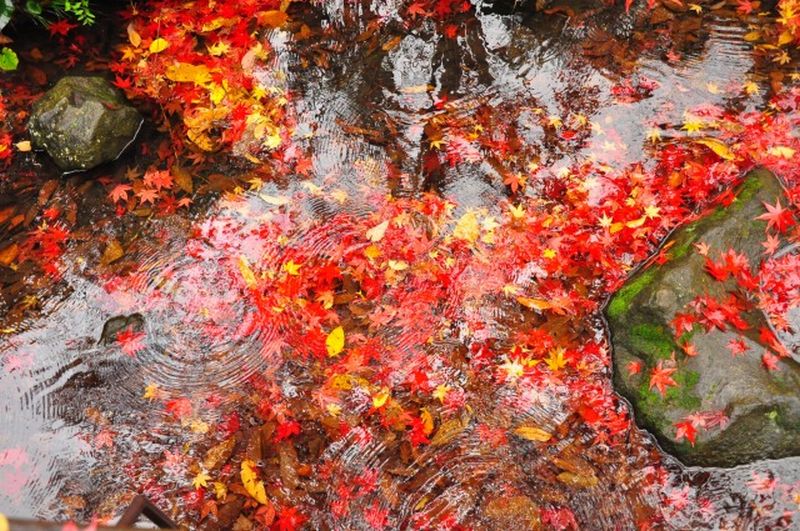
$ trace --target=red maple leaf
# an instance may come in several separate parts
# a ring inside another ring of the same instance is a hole
[[[121,200],[125,202],[128,198],[128,192],[132,190],[131,186],[127,184],[118,184],[109,192],[109,196],[114,203],[115,203]]]
[[[132,85],[131,79],[129,78],[121,77],[120,75],[116,75],[114,80],[113,85],[121,89],[130,89]]]
[[[680,422],[675,423],[676,431],[675,440],[679,442],[686,438],[690,443],[693,447],[695,444],[695,440],[697,431],[692,421],[687,419]]]
[[[117,333],[116,340],[123,352],[131,356],[144,349],[144,345],[141,340],[146,336],[143,332],[136,332],[129,328]]]
[[[784,208],[781,204],[778,198],[775,205],[770,205],[765,202],[763,204],[767,211],[766,213],[756,217],[756,219],[767,221],[767,229],[774,227],[777,229],[779,233],[783,233],[790,227],[795,224],[795,220],[792,211]]]
[[[678,370],[675,368],[663,368],[663,360],[660,360],[655,368],[653,368],[651,372],[649,388],[652,390],[653,386],[657,388],[663,398],[665,395],[665,391],[667,386],[677,386],[675,380],[670,376]]]
[[[762,362],[765,368],[771,371],[779,369],[778,362],[779,358],[776,356],[766,351],[762,356]]]
[[[154,189],[144,188],[135,194],[138,196],[142,204],[148,201],[150,204],[154,204],[156,199],[158,195],[158,191]]]
[[[744,354],[749,348],[742,338],[738,338],[736,339],[732,339],[728,342],[726,346],[731,352],[735,356]]]
[[[64,19],[57,20],[59,21],[52,22],[48,25],[48,29],[51,35],[52,36],[59,35],[63,36],[67,36],[70,30],[75,28],[79,25],[70,23],[68,20]]]
[[[307,517],[300,513],[298,511],[296,507],[287,507],[282,509],[278,514],[278,518],[271,528],[280,531],[294,531],[301,528],[301,526],[306,522]]]
[[[170,170],[150,170],[145,173],[144,178],[144,183],[146,187],[153,188],[160,190],[165,188],[168,189],[173,186],[173,179],[169,171]]]

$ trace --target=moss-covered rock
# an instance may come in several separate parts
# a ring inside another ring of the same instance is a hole
[[[29,130],[34,148],[45,150],[63,171],[86,170],[118,157],[134,139],[142,123],[142,118],[134,108],[128,105],[122,95],[103,78],[95,77],[69,76],[63,78],[38,101],[34,105],[29,124]]]
[[[766,223],[755,218],[764,212],[763,202],[789,204],[776,177],[763,169],[749,174],[737,192],[735,202],[676,231],[664,244],[670,259],[661,265],[652,264],[636,273],[611,299],[606,309],[614,352],[614,384],[616,389],[632,403],[637,423],[653,433],[663,447],[686,464],[705,466],[733,466],[761,459],[800,455],[800,365],[792,359],[781,359],[779,371],[768,371],[762,366],[761,355],[766,348],[759,339],[759,329],[767,323],[762,313],[754,311],[745,316],[751,327],[743,333],[749,350],[745,355],[734,357],[726,346],[731,339],[740,337],[737,332],[714,330],[707,332],[697,327],[679,340],[690,340],[699,354],[688,358],[677,344],[670,324],[678,312],[685,312],[687,304],[699,295],[708,294],[720,300],[730,286],[714,280],[704,269],[705,258],[692,250],[695,243],[702,242],[710,247],[710,255],[715,257],[730,248],[746,255],[755,268],[762,256]],[[694,448],[686,440],[676,443],[676,424],[692,413],[721,411],[730,418],[726,427],[699,430]],[[668,387],[664,397],[649,388],[650,372],[660,360],[669,359],[675,353],[678,369],[672,376],[678,385]],[[628,369],[629,362],[641,362],[642,370],[632,375]]]

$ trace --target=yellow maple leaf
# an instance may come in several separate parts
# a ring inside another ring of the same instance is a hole
[[[264,485],[262,481],[258,480],[256,472],[256,464],[251,460],[244,460],[241,464],[241,471],[240,476],[246,491],[253,499],[263,505],[267,504],[268,502]]]
[[[7,517],[2,513],[0,513],[0,531],[9,531],[10,526]]]
[[[145,391],[143,397],[145,399],[152,400],[156,399],[160,397],[161,391],[159,387],[155,384],[150,384],[146,386]]]
[[[436,388],[432,394],[432,396],[438,400],[443,403],[445,398],[447,394],[450,391],[450,387],[444,384],[439,384]]]
[[[192,486],[196,489],[207,486],[210,476],[204,471],[202,471],[196,475],[192,481]]]
[[[472,211],[468,211],[459,219],[453,231],[453,237],[473,243],[474,243],[480,235],[480,231],[479,224],[476,212]]]
[[[548,357],[544,360],[550,369],[551,371],[555,372],[566,366],[568,360],[564,359],[565,349],[561,347],[557,347],[550,351]]]
[[[687,131],[688,134],[693,134],[702,130],[704,126],[704,124],[702,120],[690,115],[689,114],[686,118],[682,127],[683,130]]]
[[[221,501],[223,501],[226,499],[228,490],[226,485],[221,482],[213,482],[214,493],[216,498]]]
[[[326,338],[326,349],[329,357],[335,357],[341,353],[345,344],[345,333],[343,327],[339,326],[331,331]]]
[[[299,275],[299,271],[303,264],[298,264],[292,261],[294,260],[289,260],[288,262],[284,263],[283,268],[289,275],[295,276]]]

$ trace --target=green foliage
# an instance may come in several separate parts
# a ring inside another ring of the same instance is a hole
[[[94,23],[95,19],[95,15],[92,11],[89,5],[89,0],[58,0],[53,4],[56,6],[62,6],[65,12],[72,15],[77,21],[84,25],[90,25]]]
[[[19,62],[17,55],[14,51],[7,47],[3,47],[0,51],[0,70],[7,71],[11,71],[16,70]]]

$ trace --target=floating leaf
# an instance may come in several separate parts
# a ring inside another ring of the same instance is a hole
[[[553,306],[547,301],[542,299],[537,299],[520,296],[516,298],[520,304],[528,308],[540,311],[549,309]]]
[[[255,463],[251,460],[244,460],[241,464],[241,479],[247,493],[255,500],[261,504],[264,505],[268,503],[264,483],[257,478]]]
[[[171,44],[165,39],[161,38],[157,38],[150,43],[149,49],[150,53],[154,54],[159,53],[167,49]]]
[[[274,27],[278,27],[284,24],[288,19],[288,17],[285,12],[277,10],[268,10],[258,14],[258,19],[259,23],[269,26]]]
[[[722,158],[726,160],[734,160],[735,156],[726,145],[722,142],[712,138],[703,138],[694,140],[694,142],[705,146],[711,149],[715,153]]]
[[[452,419],[442,424],[433,437],[430,442],[431,446],[441,446],[450,442],[458,436],[465,428],[465,424],[459,419]]]
[[[344,348],[345,340],[345,334],[344,330],[340,325],[331,331],[328,335],[325,342],[328,356],[334,357],[340,354]]]
[[[209,82],[211,78],[208,67],[202,64],[198,65],[187,63],[179,62],[167,68],[164,75],[169,79],[176,82],[194,82],[195,84],[202,85]]]
[[[135,29],[132,23],[128,23],[127,30],[129,41],[134,47],[139,47],[142,40],[140,35]]]
[[[252,289],[257,285],[257,281],[254,273],[250,267],[249,263],[247,259],[244,255],[240,255],[238,261],[238,265],[243,278],[247,286]]]
[[[389,219],[379,224],[366,231],[366,238],[373,242],[377,242],[381,240],[384,236],[387,229],[389,225]]]
[[[540,428],[532,426],[519,426],[514,431],[515,434],[520,437],[527,440],[541,442],[548,442],[552,437],[552,435]]]

